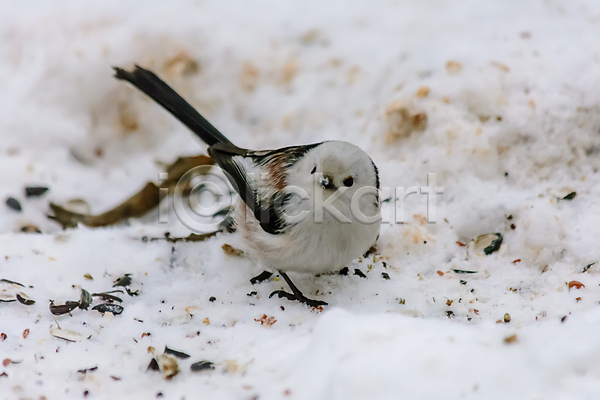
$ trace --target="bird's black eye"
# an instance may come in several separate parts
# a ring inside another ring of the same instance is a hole
[[[348,187],[351,187],[353,185],[354,181],[353,177],[351,175],[343,180],[343,184]]]
[[[316,164],[311,171],[311,174],[314,174],[316,171]]]

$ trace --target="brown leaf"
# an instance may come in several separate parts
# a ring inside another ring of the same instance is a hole
[[[53,213],[49,218],[55,220],[62,225],[63,229],[75,227],[80,223],[90,227],[102,227],[114,225],[130,218],[138,218],[146,214],[158,205],[160,198],[160,188],[152,182],[148,182],[143,189],[115,208],[99,215],[80,214],[69,210],[54,203],[50,203],[50,208]],[[176,162],[167,167],[168,180],[162,184],[168,189],[169,193],[173,192],[177,184],[183,175],[192,168],[205,165],[212,165],[214,162],[210,157],[201,155],[200,156],[179,158]]]

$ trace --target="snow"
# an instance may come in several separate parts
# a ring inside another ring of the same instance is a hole
[[[428,1],[280,2],[103,2],[66,2],[1,3],[0,21],[0,200],[15,196],[24,208],[21,214],[0,204],[0,278],[22,282],[35,304],[0,303],[0,359],[16,361],[0,367],[0,399],[154,398],[161,392],[164,398],[417,399],[594,399],[600,388],[600,265],[583,268],[598,261],[600,136],[600,3],[593,1],[561,2]],[[96,214],[117,205],[149,181],[157,181],[165,165],[180,157],[204,152],[186,128],[129,86],[112,78],[112,65],[131,67],[135,62],[163,76],[238,146],[268,148],[333,139],[347,140],[367,150],[379,167],[383,187],[426,187],[428,173],[435,173],[444,193],[437,198],[437,223],[426,224],[426,196],[411,194],[404,204],[404,224],[383,225],[376,255],[352,263],[349,276],[289,274],[302,290],[331,304],[321,311],[267,295],[284,285],[278,278],[252,286],[248,280],[263,270],[253,260],[225,255],[222,244],[244,249],[238,236],[222,234],[202,243],[143,242],[141,237],[186,236],[190,231],[171,213],[167,224],[158,224],[156,213],[117,227],[93,229],[82,226],[64,231],[47,217],[49,201],[61,204],[75,198],[85,199]],[[124,313],[112,316],[87,309],[56,317],[49,312],[48,301],[78,300],[81,287],[91,292],[111,290],[113,281],[128,272],[140,296],[122,294]],[[426,113],[427,129],[386,142],[389,121],[385,109],[398,100],[412,113]],[[190,358],[178,361],[181,372],[171,380],[146,369],[152,357],[166,346],[190,354]],[[504,235],[503,248],[488,256],[467,255],[469,240],[494,231]],[[197,63],[197,70],[187,74],[168,65],[183,52]],[[49,334],[59,326],[81,334],[81,342],[67,342]],[[25,185],[49,186],[50,192],[39,198],[24,198]],[[215,371],[191,372],[190,364],[204,359],[215,363]],[[22,234],[23,224],[36,224],[44,234]],[[558,199],[572,190],[578,194],[571,201]],[[415,96],[421,86],[431,89],[426,97]],[[260,322],[263,315],[277,319],[272,325]],[[569,289],[570,281],[582,282],[586,287]],[[367,275],[366,279],[351,274],[356,267]],[[452,270],[478,271],[470,275]]]

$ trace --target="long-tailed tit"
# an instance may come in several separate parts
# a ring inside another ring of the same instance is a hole
[[[208,145],[208,153],[223,170],[240,197],[233,217],[235,226],[243,237],[252,256],[270,269],[278,270],[291,289],[292,294],[279,289],[271,294],[302,302],[312,306],[327,305],[325,301],[311,300],[304,296],[287,276],[286,271],[321,273],[339,270],[366,252],[377,241],[380,225],[380,211],[378,170],[369,156],[357,146],[341,141],[327,141],[313,144],[258,151],[239,148],[232,143],[161,79],[151,72],[137,66],[132,72],[115,67],[116,78],[128,81],[162,106],[189,128]]]

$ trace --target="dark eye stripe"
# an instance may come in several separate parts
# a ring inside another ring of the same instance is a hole
[[[343,180],[343,184],[348,187],[351,187],[353,185],[354,181],[353,177],[351,175]]]

